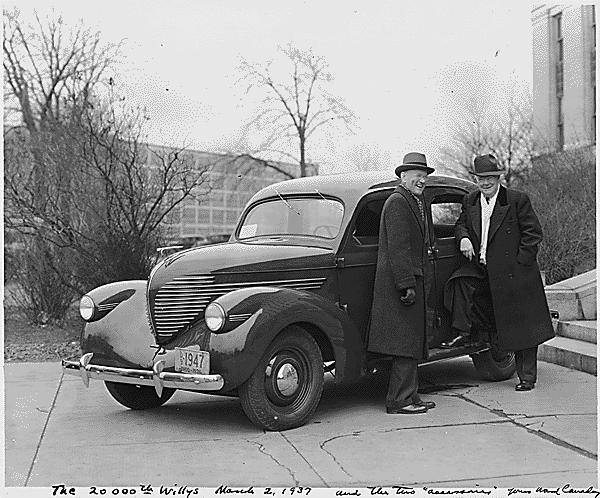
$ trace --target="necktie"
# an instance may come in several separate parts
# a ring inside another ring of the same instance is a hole
[[[418,197],[415,196],[415,198],[418,204],[421,216],[421,217],[423,220],[425,219],[424,208],[422,200]]]

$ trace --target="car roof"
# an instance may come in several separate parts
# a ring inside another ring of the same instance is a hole
[[[381,188],[394,188],[399,185],[399,178],[391,171],[377,171],[357,172],[311,176],[288,180],[276,183],[262,189],[254,195],[250,202],[252,202],[281,194],[291,194],[316,193],[338,197],[351,204],[356,201],[369,191]],[[428,186],[454,186],[470,192],[475,186],[473,182],[459,178],[442,175],[433,174],[428,177]]]

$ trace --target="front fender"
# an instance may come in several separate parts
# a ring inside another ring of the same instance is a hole
[[[209,347],[211,358],[211,371],[219,373],[224,377],[227,389],[232,389],[247,380],[255,369],[266,348],[281,331],[291,324],[307,324],[321,331],[332,348],[336,363],[336,381],[341,382],[358,378],[361,370],[362,344],[359,332],[343,310],[330,301],[316,294],[300,290],[266,287],[257,287],[234,291],[216,299],[229,316],[250,316],[238,326],[232,327],[226,333],[210,334]]]
[[[362,345],[358,331],[346,314],[333,303],[315,294],[299,290],[265,287],[259,287],[237,290],[216,299],[230,315],[249,316],[245,320],[224,333],[216,334],[210,332],[202,320],[168,344],[158,357],[155,338],[146,316],[146,281],[125,281],[105,285],[88,293],[97,304],[125,291],[129,297],[100,319],[86,324],[82,336],[82,352],[94,352],[92,363],[125,368],[151,368],[157,358],[164,361],[166,369],[174,368],[175,359],[174,348],[196,346],[210,352],[211,372],[221,374],[225,382],[222,392],[231,391],[247,380],[255,369],[267,346],[283,329],[292,324],[308,324],[322,331],[332,348],[336,364],[336,380],[340,382],[355,379],[360,375],[362,351]]]
[[[112,283],[97,288],[87,293],[97,303],[110,302],[112,298],[119,295],[128,297],[120,302],[110,311],[97,320],[86,323],[81,340],[82,353],[94,352],[92,363],[127,368],[152,368],[153,359],[157,350],[154,346],[156,342],[145,313],[146,299],[146,280],[131,280]]]

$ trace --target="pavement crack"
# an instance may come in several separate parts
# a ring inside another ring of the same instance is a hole
[[[61,388],[64,377],[64,372],[62,372],[50,407],[47,412],[40,410],[42,412],[47,414],[47,415],[40,437],[30,466],[25,480],[24,487],[27,487],[29,481],[31,477],[39,452],[43,439],[45,435],[51,414],[55,406],[58,395]]]
[[[521,424],[522,425],[525,427],[533,429],[535,427],[534,431],[535,430],[540,431],[543,427],[545,423],[544,421],[534,421],[532,422]]]
[[[433,425],[435,426],[429,425],[419,426],[403,427],[381,430],[383,431],[376,431],[383,433],[394,432],[406,430],[432,429],[433,428],[437,429],[442,428],[454,427],[475,426],[492,425],[503,424],[509,422],[509,420],[498,420],[496,421],[473,422],[457,423],[449,424]]]
[[[324,441],[318,444],[321,450],[328,454],[339,468],[349,477],[353,477],[344,467],[338,460],[333,453],[326,449],[325,445],[337,439],[345,438],[350,436],[355,437],[361,434],[362,431],[356,431],[349,434],[344,434],[335,436]]]
[[[326,481],[320,474],[317,470],[306,458],[288,438],[283,433],[279,433],[283,439],[287,442],[306,463],[309,467],[319,478],[323,483],[325,486],[329,487],[327,482]]]
[[[591,459],[597,461],[597,454],[594,453],[574,445],[540,430],[533,429],[524,424],[520,423],[502,410],[492,409],[482,404],[468,398],[464,395],[460,394],[456,394],[456,396],[469,403],[484,409],[508,421],[514,425],[523,429],[529,433],[537,436],[556,445],[570,450],[581,455]]]
[[[249,439],[245,441],[258,447],[258,451],[272,459],[277,465],[286,470],[291,477],[294,483],[294,486],[298,486],[299,482],[294,473],[293,470],[283,464],[273,455],[269,452],[263,444],[257,441],[253,441]]]

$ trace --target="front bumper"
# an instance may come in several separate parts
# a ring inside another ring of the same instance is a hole
[[[154,386],[158,396],[162,395],[163,388],[184,389],[194,391],[213,391],[220,390],[224,384],[223,376],[216,374],[211,375],[193,374],[174,372],[163,372],[164,364],[163,360],[159,360],[154,363],[152,370],[132,369],[90,364],[93,353],[85,353],[78,362],[76,361],[62,360],[62,368],[64,373],[81,377],[85,386],[89,387],[89,378],[120,383]]]

